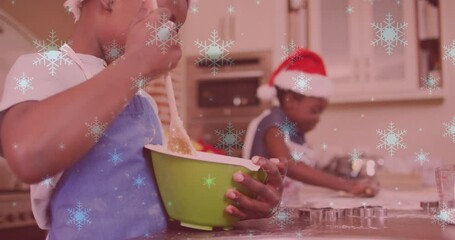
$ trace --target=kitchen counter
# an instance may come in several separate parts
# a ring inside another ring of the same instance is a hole
[[[436,197],[435,188],[403,189],[396,187],[389,189],[383,189],[377,197],[366,199],[349,197],[332,191],[312,187],[306,189],[305,194],[307,201],[297,208],[293,207],[281,209],[281,218],[274,218],[242,221],[236,225],[234,229],[230,231],[221,230],[212,232],[198,231],[172,225],[167,232],[150,237],[138,238],[134,240],[157,239],[216,239],[220,240],[233,239],[241,240],[246,239],[407,239],[418,240],[455,239],[455,225],[447,225],[444,229],[434,221],[434,214],[430,213],[419,208],[420,201],[432,200]],[[347,208],[366,204],[385,206],[388,210],[387,216],[382,218],[349,217],[327,220],[312,220],[300,214],[302,206],[307,208],[316,206],[321,207]]]

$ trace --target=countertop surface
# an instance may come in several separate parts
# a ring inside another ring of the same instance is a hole
[[[239,240],[246,239],[409,239],[418,240],[455,239],[455,225],[445,225],[438,221],[434,212],[425,211],[420,208],[420,201],[436,200],[436,188],[417,188],[405,189],[397,187],[382,189],[379,195],[374,198],[355,198],[325,189],[310,187],[303,194],[305,201],[299,206],[281,207],[278,215],[268,219],[249,220],[238,223],[233,230],[227,231],[222,230],[209,232],[193,230],[174,226],[169,228],[166,232],[152,236],[138,238],[134,240],[159,239],[235,239]],[[303,209],[329,207],[340,209],[362,206],[362,205],[381,206],[387,208],[387,217],[362,217],[354,216],[317,220],[301,214]]]

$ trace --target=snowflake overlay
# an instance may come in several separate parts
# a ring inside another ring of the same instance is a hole
[[[209,190],[211,187],[216,185],[215,180],[216,178],[215,177],[211,177],[210,173],[208,176],[203,178],[203,184],[205,187],[206,185]]]
[[[300,152],[296,150],[292,150],[290,154],[291,154],[291,159],[295,161],[299,161],[301,160],[303,156],[303,152]]]
[[[38,50],[38,57],[33,61],[33,65],[45,65],[48,69],[51,75],[54,76],[59,67],[63,64],[68,65],[72,65],[72,60],[67,57],[67,53],[64,51],[59,51],[60,48],[65,42],[58,39],[55,31],[51,30],[46,41],[42,41],[34,40],[33,44]]]
[[[41,183],[41,185],[43,185],[47,187],[47,188],[51,188],[55,187],[55,183],[53,177],[48,177],[44,179]]]
[[[97,117],[95,117],[95,120],[91,123],[85,123],[88,129],[88,131],[85,136],[87,137],[88,136],[92,137],[94,139],[95,143],[99,141],[99,139],[103,136],[105,129],[106,131],[107,124],[99,121]]]
[[[407,27],[407,23],[396,23],[393,19],[392,14],[388,13],[383,23],[371,23],[371,27],[377,32],[375,32],[376,38],[370,44],[374,46],[379,45],[385,47],[387,55],[391,55],[394,48],[399,44],[403,45],[407,45],[407,41],[405,38],[405,33],[404,31]]]
[[[424,152],[423,148],[422,150],[421,148],[419,152],[415,152],[416,157],[415,161],[420,163],[420,164],[422,167],[425,162],[429,162],[428,158],[426,157],[430,154],[426,152]]]
[[[295,135],[296,135],[296,123],[289,121],[290,120],[286,117],[284,121],[281,123],[280,124],[276,123],[275,122],[276,127],[278,127],[280,131],[279,130],[279,135],[280,137],[284,137],[285,142],[287,142],[290,140],[290,136]]]
[[[427,92],[431,95],[433,92],[434,91],[439,89],[439,84],[440,78],[436,76],[432,75],[434,74],[429,73],[427,77],[422,77],[423,84],[422,89],[427,90],[429,91]]]
[[[357,149],[354,149],[352,153],[349,153],[350,157],[350,161],[354,164],[352,165],[357,165],[359,162],[360,161],[362,160],[361,157],[363,153],[362,152],[358,152]]]
[[[123,55],[124,51],[125,51],[125,47],[120,45],[114,40],[113,41],[110,45],[106,46],[103,46],[103,48],[105,55],[107,61],[112,62],[114,61]]]
[[[443,133],[443,137],[450,136],[452,138],[452,142],[454,142],[455,144],[455,117],[453,117],[451,122],[446,123],[444,122],[443,124],[445,128],[445,132]]]
[[[303,73],[301,73],[297,76],[299,77],[292,77],[293,81],[294,81],[294,85],[292,89],[303,95],[307,91],[312,89],[312,87],[310,85],[311,81],[311,77],[307,76]]]
[[[91,209],[83,208],[81,202],[78,202],[76,208],[71,208],[67,209],[68,214],[69,212],[69,217],[67,223],[68,224],[75,225],[78,231],[82,229],[84,225],[92,223],[90,219],[89,213],[91,212]]]
[[[440,225],[441,229],[445,231],[445,227],[450,223],[447,222],[451,221],[451,222],[455,221],[455,209],[451,208],[447,208],[449,207],[443,205],[442,208],[436,210],[432,210],[432,223]]]
[[[346,13],[351,14],[354,12],[354,7],[350,5],[347,7],[346,8]]]
[[[131,79],[133,83],[131,89],[135,89],[139,90],[145,88],[147,84],[147,83],[151,81],[151,78],[147,76],[146,76],[141,73],[136,77],[131,78]]]
[[[140,188],[141,186],[145,186],[145,178],[139,175],[133,178],[133,186],[137,188]]]
[[[377,130],[377,134],[381,137],[380,142],[377,146],[377,149],[380,149],[385,148],[388,152],[390,156],[393,156],[394,152],[398,149],[406,149],[406,146],[404,142],[403,144],[403,135],[405,135],[407,131],[408,130],[399,130],[395,127],[393,122],[390,122],[387,129],[385,130]]]
[[[290,62],[291,65],[295,63],[293,62],[299,61],[301,58],[301,56],[297,55],[293,55],[299,47],[299,46],[295,45],[297,44],[292,40],[291,39],[287,45],[282,45],[281,48],[283,50],[283,54],[281,58],[282,61],[286,60],[287,58],[291,57]]]
[[[28,76],[24,73],[21,74],[23,75],[18,78],[15,78],[16,82],[16,85],[14,89],[17,90],[21,91],[23,95],[29,90],[33,90],[31,83],[33,81],[33,77],[26,77]]]
[[[123,161],[122,156],[121,158],[122,153],[118,153],[116,148],[115,150],[114,148],[114,152],[113,153],[109,153],[110,156],[109,161],[110,162],[114,164],[114,166],[115,166],[121,162]]]
[[[207,65],[210,69],[212,74],[215,76],[222,66],[227,65],[232,65],[234,64],[233,60],[228,57],[229,53],[229,49],[234,45],[234,41],[230,40],[228,41],[220,40],[220,39],[216,30],[213,30],[209,39],[203,42],[199,40],[195,41],[195,45],[200,49],[200,54],[199,58],[195,61],[195,64],[202,65]]]
[[[444,55],[443,59],[445,60],[449,59],[451,60],[453,65],[455,65],[455,40],[453,40],[451,44],[452,45],[445,45],[443,46],[444,50]]]
[[[275,213],[270,220],[270,223],[278,225],[282,231],[288,224],[292,224],[294,221],[292,218],[293,213],[293,209],[288,208],[284,208],[286,207],[280,205],[277,209]]]
[[[231,156],[233,155],[235,149],[241,149],[243,146],[242,140],[242,136],[245,134],[245,130],[235,130],[231,122],[228,122],[228,124],[225,130],[215,130],[215,133],[218,137],[218,143],[216,146],[217,148],[222,149],[227,152],[228,155]]]
[[[178,30],[182,24],[175,24],[169,21],[168,15],[162,12],[159,23],[154,23],[148,22],[146,25],[147,29],[150,30],[150,37],[145,44],[148,46],[155,45],[159,47],[163,55],[167,54],[169,47],[177,45],[181,45],[181,41],[178,37]]]

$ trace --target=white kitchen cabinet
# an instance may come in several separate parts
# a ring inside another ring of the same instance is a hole
[[[382,0],[378,1],[358,0],[309,0],[308,4],[309,16],[309,48],[321,54],[325,61],[328,74],[334,81],[334,93],[331,101],[337,103],[421,99],[442,97],[442,90],[435,90],[431,95],[421,88],[420,81],[418,59],[418,39],[416,19],[416,1]],[[372,44],[374,40],[390,37],[400,40],[392,42],[392,46],[388,51],[386,41],[379,41],[377,45]],[[381,32],[372,25],[380,27],[391,35]],[[390,20],[392,28],[387,28],[386,22]],[[348,12],[348,7],[352,7],[352,13]]]
[[[194,0],[191,5],[186,22],[182,30],[182,35],[184,51],[184,55],[198,55],[200,50],[195,45],[195,40],[202,41],[208,40],[211,37],[212,31],[216,30],[221,41],[234,41],[234,46],[228,50],[232,53],[240,53],[249,52],[268,51],[272,50],[273,65],[278,65],[281,55],[281,46],[287,43],[288,21],[288,1],[280,0]],[[193,7],[197,7],[197,12],[193,12]],[[231,13],[227,10],[231,7],[233,9]]]

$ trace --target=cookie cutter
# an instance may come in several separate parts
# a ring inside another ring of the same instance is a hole
[[[387,209],[382,207],[383,206],[360,206],[362,207],[353,208],[351,214],[351,216],[355,217],[368,218],[383,218],[387,216]]]
[[[311,222],[318,222],[323,221],[327,222],[332,222],[345,217],[343,210],[344,209],[336,209],[328,207],[326,208],[318,208],[300,209],[299,212],[299,216],[302,218],[307,219]]]

